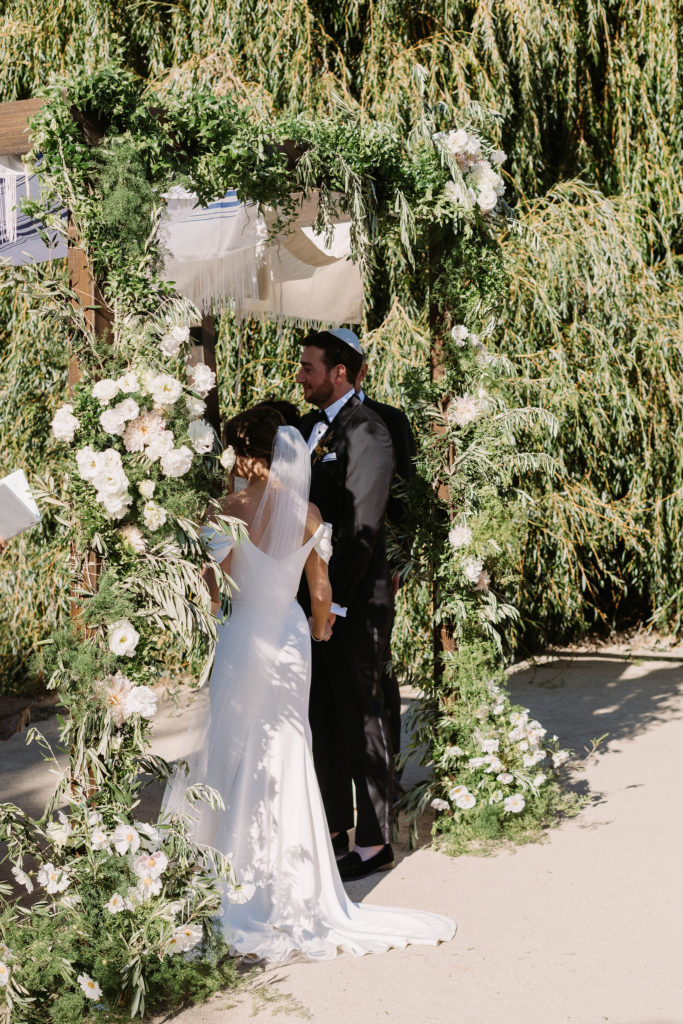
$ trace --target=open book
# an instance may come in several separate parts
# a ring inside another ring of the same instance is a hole
[[[40,522],[41,517],[36,503],[33,497],[23,470],[17,470],[0,480],[0,536],[6,540]]]

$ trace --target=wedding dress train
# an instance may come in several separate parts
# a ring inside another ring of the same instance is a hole
[[[189,777],[173,782],[165,798],[165,813],[182,810],[185,788],[201,781],[220,792],[226,809],[218,812],[203,804],[195,809],[194,839],[224,852],[231,863],[239,889],[223,885],[222,923],[228,940],[237,953],[279,963],[297,954],[314,959],[328,959],[343,951],[359,955],[414,943],[433,944],[453,938],[455,923],[439,915],[414,910],[353,904],[346,895],[337,869],[313,763],[308,713],[311,664],[309,626],[295,597],[305,562],[314,546],[323,557],[329,557],[329,528],[324,523],[308,541],[276,559],[247,539],[233,547],[231,575],[238,587],[229,621],[221,626],[211,682],[210,712],[190,764]],[[225,544],[225,538],[215,537],[216,545]],[[214,557],[225,558],[227,547]]]

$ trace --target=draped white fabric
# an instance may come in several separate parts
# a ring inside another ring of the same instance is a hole
[[[361,322],[363,286],[359,267],[351,260],[350,219],[343,214],[333,219],[332,239],[327,239],[313,230],[318,208],[316,194],[298,198],[297,218],[286,230],[274,236],[271,230],[277,219],[277,211],[271,209],[260,213],[255,203],[240,203],[234,190],[205,208],[198,206],[195,194],[177,188],[166,196],[167,206],[160,224],[160,236],[167,253],[164,276],[204,311],[219,308],[228,301],[233,303],[238,318],[253,316],[288,320],[299,323],[335,325]]]

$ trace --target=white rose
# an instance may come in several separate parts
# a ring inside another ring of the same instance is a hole
[[[129,621],[124,619],[116,622],[108,626],[109,638],[109,647],[112,653],[121,656],[133,657],[139,640],[140,636]]]
[[[472,542],[472,532],[470,528],[466,526],[456,526],[448,533],[448,541],[453,549],[457,549],[466,546]]]
[[[503,799],[503,794],[501,790],[496,790],[489,799],[489,804],[493,804],[499,802]]]
[[[140,836],[134,827],[126,824],[120,824],[116,828],[112,836],[113,843],[116,850],[119,854],[123,855],[129,852],[133,854],[140,848]]]
[[[155,461],[169,452],[173,449],[174,439],[173,431],[168,430],[164,430],[160,433],[152,437],[145,449],[145,456],[151,461]]]
[[[463,573],[468,581],[473,584],[476,584],[483,569],[483,564],[479,559],[472,557],[467,557],[461,561],[461,568]]]
[[[109,408],[100,414],[99,421],[103,430],[110,434],[117,435],[123,435],[126,425],[126,420],[117,407]]]
[[[150,479],[145,479],[138,484],[138,488],[142,496],[148,499],[152,497],[156,486],[154,481]]]
[[[192,395],[186,395],[185,398],[187,409],[191,419],[201,418],[204,414],[206,410],[206,403],[201,399]]]
[[[188,427],[188,434],[192,442],[193,447],[198,454],[205,454],[211,451],[214,445],[215,433],[212,426],[202,419],[198,419],[191,422]]]
[[[533,780],[533,785],[538,788],[545,782],[547,777],[545,773],[539,773]]]
[[[130,398],[126,398],[113,407],[114,410],[118,411],[122,418],[126,421],[135,419],[139,414],[139,407],[136,401]]]
[[[73,414],[73,406],[70,404],[65,404],[57,410],[51,422],[53,436],[58,440],[66,442],[72,442],[76,431],[80,426],[80,422]]]
[[[104,461],[101,453],[95,452],[91,446],[87,446],[76,452],[76,461],[80,477],[87,482],[92,483],[95,477],[103,467]]]
[[[173,357],[178,353],[180,346],[188,341],[190,334],[190,327],[177,325],[172,328],[162,336],[160,343],[161,350],[166,356]]]
[[[494,210],[498,200],[496,193],[490,189],[483,189],[477,197],[477,203],[483,213],[488,213]]]
[[[166,476],[177,478],[183,476],[191,467],[193,456],[192,450],[188,447],[184,445],[162,455],[160,463],[162,471]]]
[[[167,512],[163,507],[152,501],[148,501],[143,508],[143,518],[145,525],[150,531],[154,531],[164,525],[167,520]]]
[[[491,151],[490,158],[491,162],[497,166],[499,166],[504,163],[507,159],[507,154],[503,151],[499,149]]]
[[[506,785],[511,783],[514,779],[513,775],[507,772],[503,772],[498,774],[496,778],[502,784]]]
[[[163,851],[158,850],[153,853],[146,853],[138,856],[133,863],[133,869],[136,875],[141,878],[148,876],[155,878],[159,877],[168,866],[168,859]]]
[[[440,798],[436,798],[432,800],[430,806],[438,812],[448,810],[450,805],[447,801]]]
[[[101,494],[115,496],[126,492],[129,485],[129,481],[121,465],[106,459],[100,459],[100,465],[96,473],[93,474],[92,483]]]
[[[139,685],[132,688],[127,695],[125,699],[125,709],[128,716],[136,713],[149,720],[154,717],[157,711],[157,697],[153,690],[147,686]]]
[[[481,741],[481,749],[483,753],[494,754],[498,752],[500,743],[498,739],[490,738]]]
[[[444,757],[446,758],[463,756],[464,752],[459,746],[455,745],[451,745],[446,748],[444,752]]]
[[[476,194],[472,189],[465,186],[459,182],[447,181],[444,187],[444,196],[455,205],[463,207],[467,211],[473,209],[477,199]]]
[[[564,750],[560,750],[552,755],[552,761],[554,767],[558,767],[565,763],[569,758],[569,752]]]
[[[167,374],[160,374],[151,378],[148,385],[148,390],[156,404],[163,407],[173,405],[182,394],[182,384],[174,377]]]
[[[115,520],[123,518],[126,514],[131,503],[132,499],[128,492],[120,492],[116,494],[109,494],[102,492],[98,492],[96,496],[98,501],[104,505],[106,511],[111,518]]]
[[[129,371],[118,378],[116,382],[121,392],[127,394],[138,392],[140,389],[140,383],[137,374],[133,371]]]
[[[92,389],[92,395],[102,404],[107,404],[119,393],[119,383],[112,379],[104,379],[96,382]]]
[[[222,467],[229,473],[233,470],[236,460],[236,454],[233,447],[230,445],[224,449],[220,456],[219,460]]]
[[[472,757],[468,759],[468,767],[475,769],[481,768],[488,764],[486,757],[476,757]]]
[[[203,398],[207,396],[211,390],[215,387],[216,381],[215,373],[205,363],[199,363],[193,366],[187,368],[187,374],[190,379],[192,388],[197,394]]]
[[[458,347],[463,347],[465,344],[469,334],[468,329],[463,325],[455,325],[451,330],[451,336]]]

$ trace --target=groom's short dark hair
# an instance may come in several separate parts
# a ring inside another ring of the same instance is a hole
[[[323,352],[323,361],[328,371],[341,364],[345,367],[347,380],[351,385],[355,386],[356,379],[363,362],[363,356],[334,335],[326,331],[311,332],[302,340],[302,346],[314,346]]]

